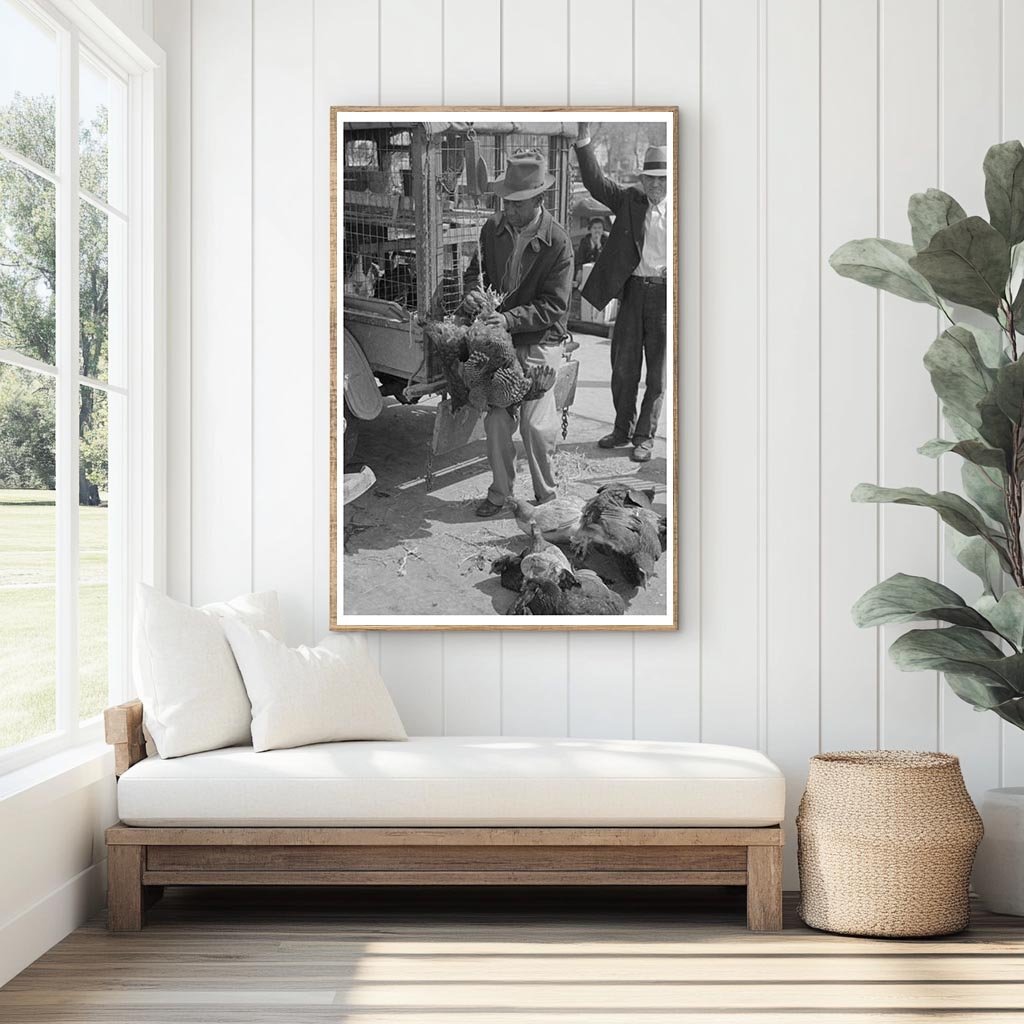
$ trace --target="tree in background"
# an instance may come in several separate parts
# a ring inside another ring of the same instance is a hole
[[[10,161],[0,160],[0,346],[14,349],[48,364],[56,362],[56,246],[55,191],[51,183]],[[16,372],[6,370],[0,380],[0,487],[53,487],[54,412],[52,392],[42,381],[35,389]],[[80,372],[86,376],[103,378],[107,369],[108,305],[108,235],[106,214],[82,201],[79,218],[79,262]],[[29,97],[17,92],[9,104],[0,107],[0,142],[44,167],[55,167],[55,109],[53,97]],[[98,492],[107,488],[106,403],[97,401],[99,392],[86,386],[80,389],[79,434],[81,450],[79,499],[82,504],[98,504]],[[99,197],[107,195],[107,110],[101,107],[95,120],[80,129],[80,187]]]
[[[613,176],[638,174],[642,166],[645,153],[650,145],[666,145],[666,132],[663,123],[647,124],[639,122],[602,122],[592,125],[594,147],[607,154],[604,164],[606,171]]]

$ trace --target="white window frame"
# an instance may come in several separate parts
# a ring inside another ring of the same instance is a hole
[[[81,384],[127,395],[122,497],[123,549],[119,557],[110,552],[108,571],[118,573],[121,608],[110,604],[109,616],[117,616],[117,649],[109,649],[110,704],[131,698],[131,629],[133,596],[137,581],[165,587],[165,255],[165,56],[152,40],[114,24],[91,0],[15,0],[57,33],[59,61],[57,116],[58,141],[55,174],[0,146],[0,153],[56,184],[57,266],[57,367],[7,351],[2,361],[57,378],[57,617],[56,732],[0,752],[0,775],[73,747],[97,741],[102,735],[102,717],[79,723],[78,618],[78,394]],[[122,387],[79,376],[78,269],[79,146],[78,141],[78,54],[85,47],[127,84],[125,196],[122,215],[94,199],[93,204],[127,222],[126,252],[125,379]]]

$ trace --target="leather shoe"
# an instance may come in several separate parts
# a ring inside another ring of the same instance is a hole
[[[476,506],[475,513],[478,517],[491,517],[502,511],[503,506],[494,504],[490,500],[485,498]]]
[[[630,457],[632,461],[640,463],[650,461],[652,457],[653,441],[649,439],[635,442]]]
[[[630,443],[628,438],[616,432],[613,432],[600,438],[597,443],[600,448],[609,449],[625,446]]]

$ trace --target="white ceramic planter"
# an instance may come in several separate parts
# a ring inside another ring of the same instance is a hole
[[[1024,916],[1024,786],[989,790],[984,795],[980,807],[985,829],[985,834],[977,853],[972,880],[975,891],[990,912]]]

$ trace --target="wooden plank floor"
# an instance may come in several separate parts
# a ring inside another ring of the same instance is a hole
[[[742,890],[452,890],[216,889],[169,889],[141,933],[110,935],[101,912],[0,990],[0,1022],[211,1024],[348,1021],[354,1024],[405,1024],[452,1021],[461,1024],[600,1024],[685,1020],[686,1024],[835,1024],[1024,1021],[1024,919],[994,916],[977,909],[969,932],[943,939],[912,941],[854,939],[813,932],[798,923],[794,896],[786,897],[786,931],[761,936],[744,930]]]

